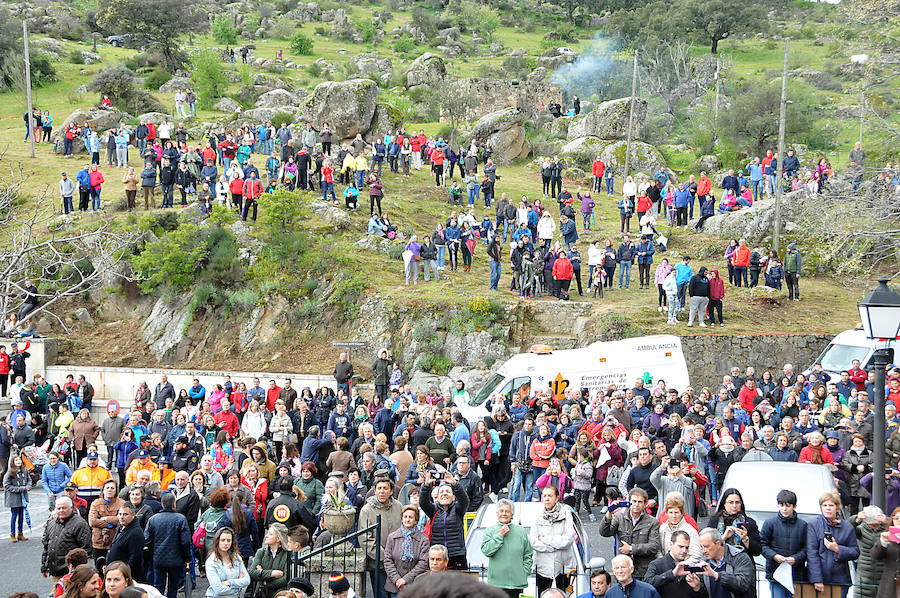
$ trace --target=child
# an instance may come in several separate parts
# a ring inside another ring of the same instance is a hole
[[[594,471],[592,463],[592,455],[587,447],[579,447],[577,452],[578,458],[578,462],[571,471],[574,483],[575,510],[576,514],[579,510],[579,506],[582,502],[589,515],[590,522],[597,520],[591,510],[590,497]]]
[[[494,227],[493,221],[488,214],[485,214],[482,221],[481,220],[480,226],[476,229],[480,235],[481,238],[484,245],[488,245],[488,238],[490,234]]]
[[[530,252],[525,251],[522,257],[520,286],[521,290],[521,296],[527,299],[533,298],[534,278],[534,262],[532,261]]]
[[[593,267],[592,281],[593,291],[593,297],[603,298],[603,291],[606,273],[601,264],[598,264]]]
[[[399,387],[402,382],[403,373],[398,362],[395,361],[393,364],[393,368],[390,375],[389,382],[390,387],[392,390]]]
[[[461,205],[461,199],[462,191],[456,179],[453,179],[451,185],[449,189],[449,200],[451,204],[456,205]]]
[[[355,186],[355,182],[351,180],[351,182],[345,189],[343,193],[345,200],[346,207],[349,209],[356,210],[358,206],[359,189]]]

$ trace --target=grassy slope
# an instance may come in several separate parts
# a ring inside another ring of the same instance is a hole
[[[854,306],[859,290],[847,290],[829,279],[803,280],[805,302],[780,306],[766,301],[748,301],[739,291],[730,289],[726,298],[727,332],[786,331],[834,332],[851,326],[856,319]],[[487,267],[482,247],[477,250],[473,273],[454,273],[448,280],[412,288],[401,285],[401,264],[381,254],[362,253],[351,245],[364,233],[367,209],[353,215],[353,229],[335,241],[368,274],[372,290],[400,300],[432,302],[461,301],[474,293],[486,293]],[[7,150],[4,159],[8,167],[22,163],[26,174],[32,175],[28,187],[35,195],[48,187],[53,200],[60,170],[76,171],[80,161],[64,160],[49,153],[48,146],[39,146],[36,159],[27,158],[27,144],[21,143],[23,94],[8,93],[0,96],[0,151]],[[387,176],[385,208],[395,214],[394,219],[405,230],[427,233],[437,218],[445,218],[449,212],[445,191],[435,191],[423,170],[406,183],[391,175]],[[35,105],[50,109],[59,125],[74,107],[85,107],[95,98],[72,93],[77,86],[88,82],[96,71],[129,55],[132,51],[101,46],[102,64],[86,66],[58,63],[61,81],[35,91]],[[782,51],[757,40],[728,40],[720,47],[734,59],[733,74],[758,79],[765,71],[780,68]],[[629,316],[650,332],[668,329],[655,309],[655,291],[612,291],[602,303],[604,309]],[[359,50],[346,42],[331,42],[313,33],[317,24],[304,24],[301,29],[315,37],[315,57],[292,57],[288,42],[276,40],[257,41],[256,56],[273,57],[280,48],[287,58],[306,66],[320,56],[337,65],[345,63],[348,54]],[[675,233],[670,246],[673,252],[710,256],[696,262],[725,270],[718,248],[722,241],[701,235]],[[501,168],[503,179],[497,190],[518,199],[523,193],[531,197],[540,186],[537,175],[522,166]],[[525,47],[532,55],[540,52],[540,35],[501,28],[495,36],[510,48]],[[820,68],[824,63],[822,51],[803,39],[792,44],[792,64]],[[601,199],[598,213],[604,217],[596,238],[615,237],[618,219],[613,200]],[[458,76],[474,75],[480,61],[499,62],[498,57],[451,61],[450,72]],[[115,170],[103,190],[106,200],[121,196],[120,178]],[[318,82],[301,69],[290,75],[309,86]],[[409,13],[396,13],[388,28],[410,21]],[[849,126],[841,148],[850,148],[855,134]],[[63,42],[67,49],[90,49],[87,45]],[[391,56],[389,45],[384,43],[374,51]],[[194,45],[214,45],[208,38],[197,37]],[[395,70],[401,68],[406,61],[394,57]],[[437,123],[427,123],[426,131],[436,130]],[[121,214],[105,213],[104,218],[121,218]],[[586,256],[586,239],[582,236],[582,253]],[[505,280],[508,288],[508,267],[504,264]],[[205,112],[200,118],[217,116],[212,112]],[[164,102],[171,103],[171,97],[159,96]],[[504,292],[500,295],[513,300],[512,295]],[[690,159],[681,157],[686,167]]]

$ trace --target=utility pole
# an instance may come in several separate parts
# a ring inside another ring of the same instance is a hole
[[[635,50],[633,65],[633,75],[632,88],[630,102],[629,118],[627,134],[625,163],[624,167],[623,182],[626,180],[629,172],[630,154],[632,139],[632,134],[634,111],[637,88],[638,58],[638,52]]]
[[[33,111],[31,89],[31,77],[29,51],[29,42],[27,26],[27,21],[23,19],[24,58],[25,62],[25,75],[26,95],[30,144],[31,157],[35,158],[35,124],[33,118]]]
[[[783,183],[783,165],[784,157],[786,109],[787,101],[787,78],[790,40],[788,37],[785,41],[781,98],[780,107],[777,166],[776,171],[775,208],[775,220],[774,225],[773,248],[777,253],[779,249],[780,234],[781,228],[781,199]]]
[[[860,92],[860,110],[859,133],[859,142],[862,146],[863,140],[864,123],[865,109],[865,87],[863,87]]]
[[[720,97],[720,61],[718,57],[716,59],[716,66],[715,77],[716,85],[714,107],[714,141],[718,141],[718,120]]]

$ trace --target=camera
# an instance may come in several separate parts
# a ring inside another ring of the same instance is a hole
[[[696,573],[700,573],[704,571],[706,569],[701,565],[687,565],[683,568],[687,572]]]

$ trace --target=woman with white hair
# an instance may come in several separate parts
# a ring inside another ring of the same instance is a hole
[[[290,553],[288,549],[288,529],[284,524],[276,522],[270,525],[263,541],[263,545],[255,554],[249,567],[249,574],[251,581],[257,584],[257,591],[250,595],[257,596],[260,589],[264,587],[266,598],[273,598],[280,591],[286,588],[289,580],[285,573],[290,570]]]
[[[533,549],[526,530],[522,527],[512,522],[515,506],[513,502],[507,499],[500,499],[497,503],[496,513],[498,522],[485,531],[481,546],[482,553],[488,558],[488,584],[499,588],[512,598],[517,598],[528,584],[533,558]]]

